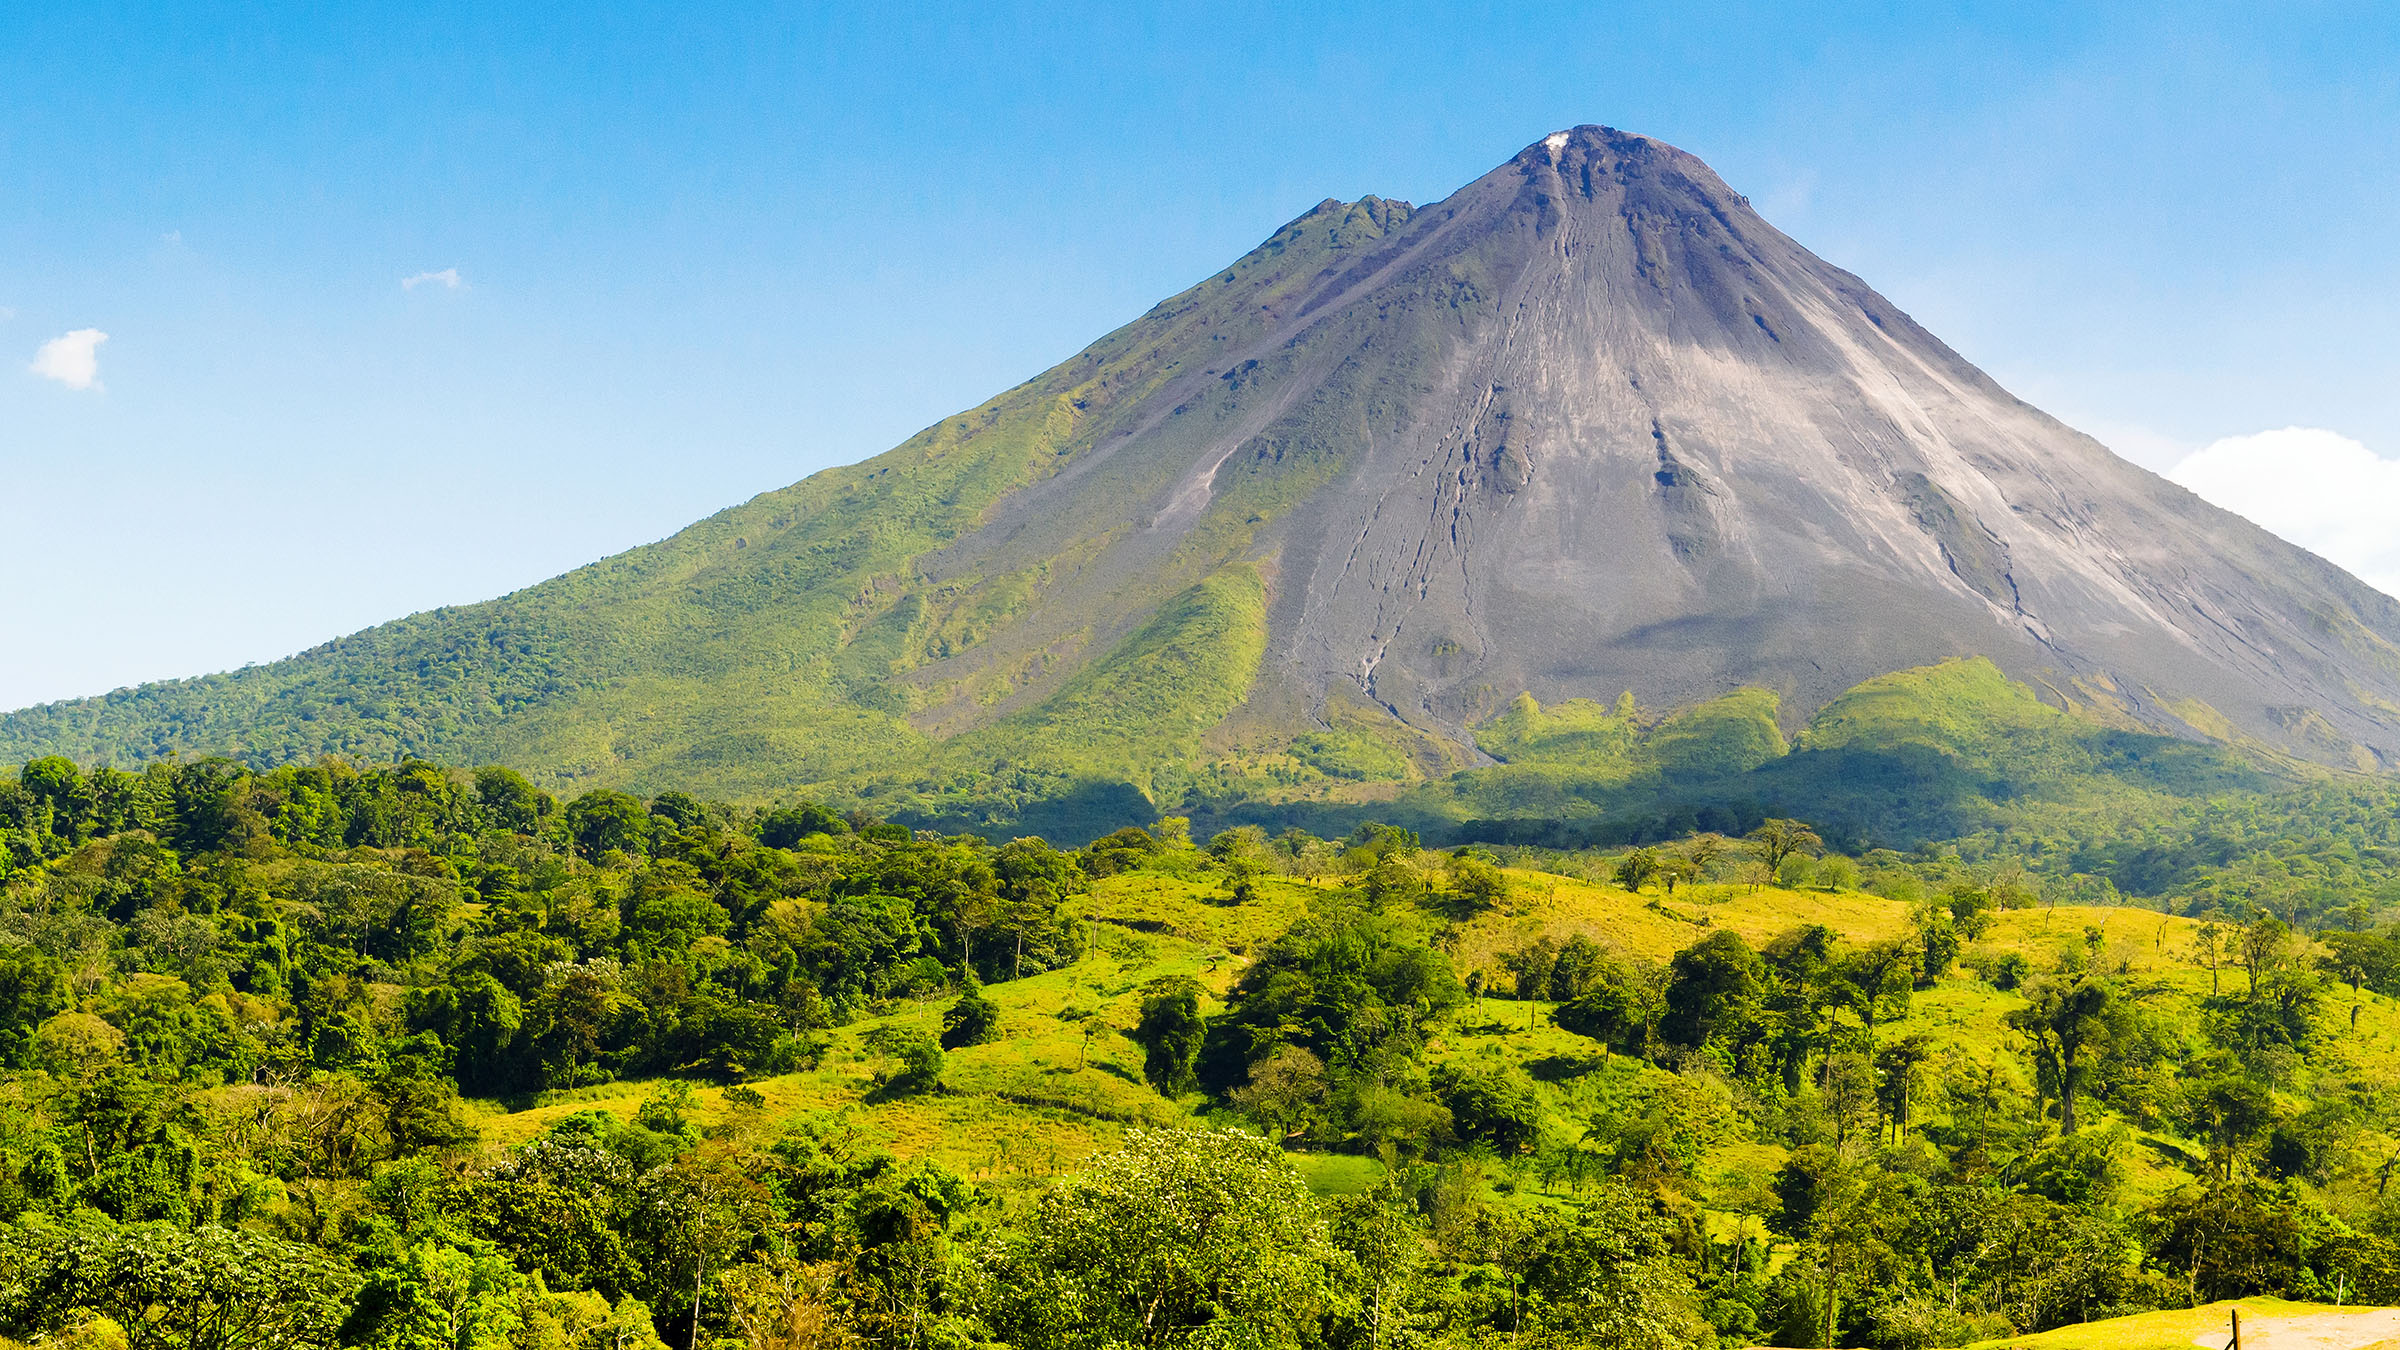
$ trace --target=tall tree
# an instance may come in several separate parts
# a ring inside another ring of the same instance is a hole
[[[2006,1014],[2006,1024],[2031,1038],[2038,1070],[2053,1087],[2060,1105],[2061,1135],[2072,1135],[2078,1127],[2076,1111],[2078,1095],[2089,1078],[2096,1059],[2107,1052],[2111,1039],[2126,1026],[2126,1008],[2115,986],[2101,977],[2060,975],[2039,980],[2027,989],[2027,1004]]]
[[[1778,870],[1785,859],[1795,856],[1814,856],[1823,851],[1823,841],[1813,829],[1799,821],[1781,818],[1768,818],[1745,837],[1757,848],[1766,867],[1771,875]]]

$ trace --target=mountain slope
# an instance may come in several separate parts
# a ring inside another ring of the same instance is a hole
[[[1439,204],[1323,202],[1240,260],[1054,369],[873,459],[761,497],[660,542],[490,603],[417,615],[266,667],[28,710],[0,720],[0,760],[60,751],[85,760],[215,751],[268,761],[335,751],[375,758],[411,753],[545,765],[562,781],[691,786],[758,798],[809,785],[1027,804],[1097,790],[1131,814],[1181,789],[1198,763],[1285,764],[1302,791],[1363,777],[1425,778],[1490,760],[1473,731],[1525,695],[1690,707],[1744,688],[1772,694],[1779,735],[1863,680],[1977,654],[2083,716],[2129,729],[2241,739],[2321,763],[2373,769],[2400,755],[2400,606],[2323,562],[2133,466],[2012,397],[1866,286],[1778,233],[1696,159],[1646,138],[1588,126],[1548,137]]]

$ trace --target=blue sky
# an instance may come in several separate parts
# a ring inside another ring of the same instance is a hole
[[[2400,425],[2400,20],[2391,6],[1197,4],[692,6],[117,5],[13,8],[0,33],[0,592],[0,708],[268,659],[405,611],[487,597],[666,533],[721,506],[871,452],[1033,373],[1227,261],[1324,196],[1436,199],[1556,127],[1604,121],[1695,150],[1802,243],[1861,274],[2020,394],[2162,470],[2213,446],[2187,477],[2233,503],[2297,502],[2270,525],[2328,550],[2393,548],[2338,561],[2399,587]]]

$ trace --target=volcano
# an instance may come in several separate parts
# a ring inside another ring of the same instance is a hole
[[[1044,374],[865,463],[827,471],[644,547],[495,601],[412,616],[267,666],[27,710],[0,721],[0,754],[124,761],[174,750],[277,761],[328,753],[518,762],[564,783],[694,787],[757,798],[915,773],[975,788],[1032,772],[1104,780],[1143,793],[1214,763],[1291,762],[1345,781],[1487,763],[1474,729],[1522,700],[1634,699],[1658,710],[1764,689],[1788,728],[1872,676],[1982,656],[2055,706],[2104,723],[2370,771],[2400,755],[2400,606],[2340,570],[2130,463],[2010,394],[1864,283],[1785,237],[1694,156],[1638,135],[1588,125],[1547,136],[1441,202],[1323,201],[1230,265]]]

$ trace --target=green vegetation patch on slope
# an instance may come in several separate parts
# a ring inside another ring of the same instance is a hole
[[[2061,813],[2102,808],[2122,817],[2215,798],[2289,789],[2300,772],[2279,764],[2265,769],[2234,748],[2127,730],[2050,706],[1980,657],[1898,672],[1862,683],[1821,709],[1787,748],[1772,693],[1747,689],[1647,723],[1626,697],[1612,710],[1581,699],[1546,708],[1525,696],[1478,730],[1479,743],[1506,764],[1463,772],[1405,794],[1383,811],[1445,837],[1524,842],[1624,842],[1710,829],[1738,834],[1768,815],[1803,815],[1851,843],[1903,847],[1990,830],[2053,828]]]
[[[1266,642],[1266,593],[1257,567],[1237,563],[1189,589],[1041,703],[951,741],[929,758],[945,776],[889,780],[866,797],[896,816],[951,828],[1024,828],[1071,839],[1157,818],[1158,778],[1180,774],[1197,755],[1202,736],[1242,702],[1255,676]]]

